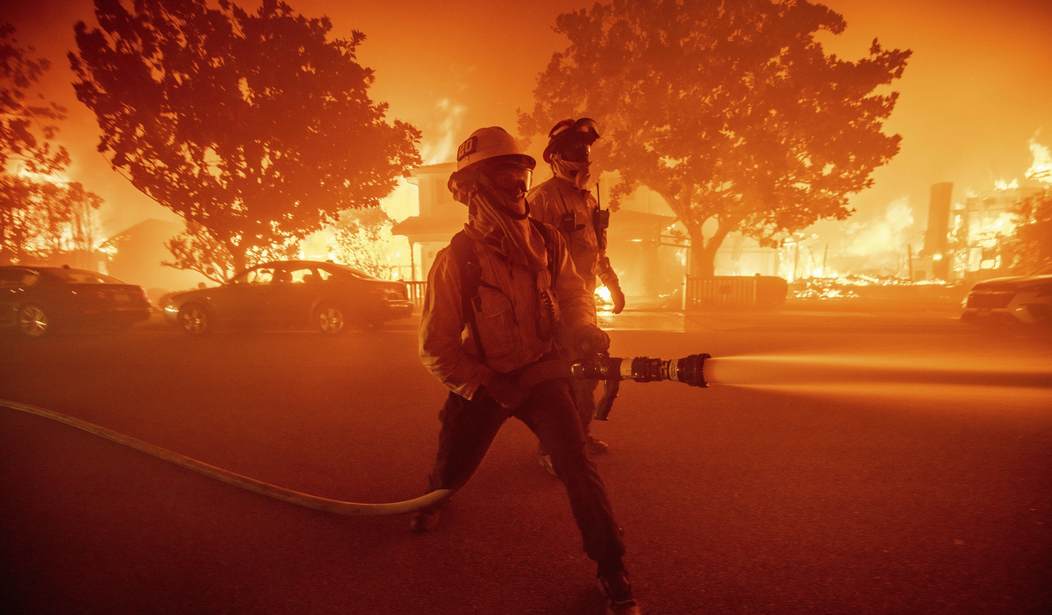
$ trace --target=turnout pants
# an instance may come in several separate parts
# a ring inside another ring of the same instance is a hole
[[[520,419],[535,433],[544,448],[550,452],[555,470],[565,486],[573,514],[583,538],[584,550],[590,558],[601,565],[619,563],[624,551],[620,529],[617,524],[602,481],[594,465],[584,452],[584,435],[569,381],[555,380],[542,383],[533,388],[524,404],[510,413],[483,391],[471,401],[451,392],[440,414],[441,427],[437,457],[430,479],[430,489],[458,489],[466,483],[478,467],[504,421],[510,416]]]
[[[583,432],[587,436],[590,432],[590,426],[596,410],[595,396],[595,392],[599,384],[599,380],[573,380],[571,385],[579,419],[581,423]]]

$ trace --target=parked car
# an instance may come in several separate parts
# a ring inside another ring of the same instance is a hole
[[[1039,325],[1052,326],[1052,274],[1008,277],[991,279],[975,284],[963,301],[961,319],[965,321],[974,322],[999,320],[1028,325]]]
[[[162,300],[162,309],[167,320],[192,335],[201,335],[219,326],[247,326],[259,328],[294,328],[309,326],[325,334],[339,334],[349,325],[376,326],[386,321],[411,315],[412,308],[404,283],[375,279],[352,268],[327,262],[303,261],[282,261],[265,263],[240,272],[224,285],[166,295]]]
[[[84,327],[99,326],[126,328],[149,317],[150,305],[142,288],[96,272],[65,267],[1,266],[0,271],[0,327],[31,338],[41,337],[57,329],[71,330]]]

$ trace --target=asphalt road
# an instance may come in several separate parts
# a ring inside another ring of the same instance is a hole
[[[738,375],[737,385],[700,390],[670,383],[625,385],[611,421],[595,429],[613,451],[598,461],[626,535],[633,581],[646,612],[654,614],[733,613],[1052,613],[1052,385],[1040,375],[1052,366],[1052,343],[1025,333],[967,328],[943,314],[795,313],[676,316],[624,315],[614,336],[614,354],[768,356],[767,366]],[[600,612],[592,564],[584,557],[561,486],[535,465],[533,437],[521,423],[508,422],[475,478],[457,497],[437,533],[410,535],[406,518],[337,518],[248,494],[43,419],[0,411],[0,519],[5,611],[25,613],[215,613],[552,614]],[[342,500],[391,501],[419,494],[434,452],[443,389],[416,360],[414,323],[405,321],[378,332],[351,332],[335,340],[306,333],[222,334],[195,340],[165,329],[145,328],[118,335],[64,336],[32,343],[0,339],[0,397],[58,410],[253,477]],[[809,386],[765,386],[765,374],[796,357],[851,359],[859,378],[823,386],[819,365]],[[1021,383],[929,385],[917,376],[927,370],[1038,370]],[[899,359],[915,375],[906,382],[867,382],[867,365]]]

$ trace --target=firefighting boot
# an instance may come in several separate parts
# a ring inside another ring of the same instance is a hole
[[[545,450],[543,446],[539,444],[537,451],[537,459],[538,463],[543,470],[552,476],[558,478],[558,475],[554,467],[551,455]]]
[[[542,469],[552,476],[558,478],[558,476],[552,461],[551,455],[542,451],[538,451],[538,463]]]
[[[606,614],[611,615],[641,615],[642,611],[635,600],[630,582],[626,571],[623,568],[615,572],[600,572],[598,576],[599,587],[606,599]]]
[[[593,455],[604,454],[608,452],[610,446],[606,442],[590,434],[589,433],[586,437],[585,447],[587,452]]]
[[[410,530],[414,533],[426,533],[435,530],[439,525],[442,513],[451,500],[448,498],[432,505],[418,510],[412,514],[410,521]]]
[[[432,531],[438,527],[442,512],[441,508],[430,508],[417,511],[412,515],[410,522],[410,530],[414,533],[426,533]]]

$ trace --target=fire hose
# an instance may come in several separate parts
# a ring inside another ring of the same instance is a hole
[[[386,503],[366,503],[338,500],[301,492],[237,473],[149,443],[144,441],[68,415],[32,405],[0,398],[0,407],[57,422],[168,462],[221,482],[267,497],[302,507],[343,516],[375,516],[405,514],[434,505],[452,495],[452,490],[439,489],[412,499]],[[597,379],[612,383],[627,379],[641,382],[676,380],[694,386],[707,386],[703,373],[704,362],[710,355],[693,355],[679,360],[667,361],[642,357],[623,359],[602,354],[582,361],[551,360],[539,363],[525,370],[518,381],[521,387],[528,388],[549,380],[570,378]],[[610,408],[600,404],[596,417],[605,420]]]

